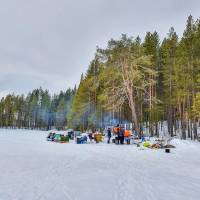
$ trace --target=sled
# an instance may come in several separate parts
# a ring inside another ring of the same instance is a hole
[[[94,135],[94,139],[96,142],[97,143],[101,142],[102,140],[102,135],[99,133],[95,134]]]
[[[87,136],[78,136],[76,139],[76,143],[79,144],[83,144],[87,143]]]

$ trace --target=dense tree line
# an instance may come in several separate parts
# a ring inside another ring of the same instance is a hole
[[[124,35],[118,40],[111,39],[108,43],[107,47],[103,49],[98,47],[94,58],[91,62],[86,73],[81,76],[79,87],[72,90],[70,89],[57,95],[51,96],[47,90],[37,89],[33,91],[26,96],[9,95],[1,99],[0,106],[0,126],[4,127],[50,128],[54,126],[58,128],[69,127],[76,129],[85,130],[89,128],[103,128],[109,125],[131,122],[134,130],[137,134],[141,134],[145,128],[150,134],[159,136],[159,130],[163,128],[163,122],[167,122],[168,129],[168,133],[172,136],[179,134],[184,140],[187,136],[194,140],[197,136],[197,132],[200,116],[200,20],[193,21],[193,17],[189,15],[183,35],[180,39],[172,26],[169,31],[166,38],[161,41],[157,32],[147,32],[143,42],[139,36],[135,38]]]
[[[60,128],[64,128],[67,124],[67,117],[70,113],[70,109],[76,89],[69,89],[65,92],[61,91],[59,95],[55,95],[51,96],[47,90],[40,89],[36,89],[31,92],[26,96],[22,95],[21,96],[17,95],[8,95],[0,100],[0,127],[26,128],[39,129],[50,129],[53,127]]]
[[[157,32],[147,32],[143,42],[140,37],[134,38],[124,35],[118,40],[111,39],[105,49],[97,48],[94,59],[90,63],[87,73],[81,77],[81,81],[74,98],[71,109],[71,114],[68,119],[70,126],[82,129],[97,127],[99,128],[108,125],[114,125],[117,123],[132,122],[134,125],[134,130],[139,134],[147,127],[151,135],[159,135],[159,128],[162,128],[162,122],[167,121],[168,127],[168,131],[171,136],[178,134],[183,138],[189,137],[194,140],[197,136],[197,130],[200,114],[200,20],[193,21],[193,17],[189,15],[183,36],[179,39],[173,27],[169,30],[168,36],[161,41]]]

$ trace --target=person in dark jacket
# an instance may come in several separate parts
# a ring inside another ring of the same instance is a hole
[[[119,134],[119,138],[120,144],[124,144],[124,131],[125,131],[124,127],[121,127]]]
[[[108,145],[110,143],[111,135],[112,137],[111,130],[109,127],[107,130],[107,135],[108,139],[107,141]]]
[[[89,133],[88,136],[90,140],[91,143],[93,139],[94,139],[93,134],[94,133]]]

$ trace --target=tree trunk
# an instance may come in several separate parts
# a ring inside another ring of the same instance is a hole
[[[172,113],[172,108],[171,105],[168,111],[167,124],[168,122],[168,132],[171,137],[173,137],[173,126]]]
[[[134,99],[132,95],[133,94],[129,94],[129,105],[131,109],[132,119],[133,124],[134,122],[134,128],[136,132],[136,134],[139,134],[139,129],[137,116],[136,111]],[[128,91],[131,93],[130,91],[132,90]]]
[[[196,119],[194,119],[193,124],[194,136],[194,140],[198,139],[197,138],[197,123]]]
[[[155,126],[156,130],[155,128],[156,133],[156,136],[159,137],[159,123],[157,122],[156,121]]]
[[[138,122],[137,118],[136,111],[134,103],[133,104],[132,106],[131,104],[132,118],[132,122],[133,120],[135,130],[138,135],[139,133],[139,129]]]
[[[182,139],[186,140],[186,122],[187,121],[183,120],[182,125]]]

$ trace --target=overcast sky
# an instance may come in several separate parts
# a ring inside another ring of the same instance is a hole
[[[185,26],[187,17],[190,13],[196,18],[200,17],[200,0],[0,0],[0,97],[8,93],[26,93],[31,90],[40,86],[53,92],[58,92],[79,83],[81,73],[85,72],[95,52],[96,46],[104,47],[110,38],[119,38],[122,32],[127,34],[135,37],[139,34],[142,38],[147,31],[152,31],[157,30],[161,38],[165,37],[170,27],[173,26],[178,34],[181,35]]]

